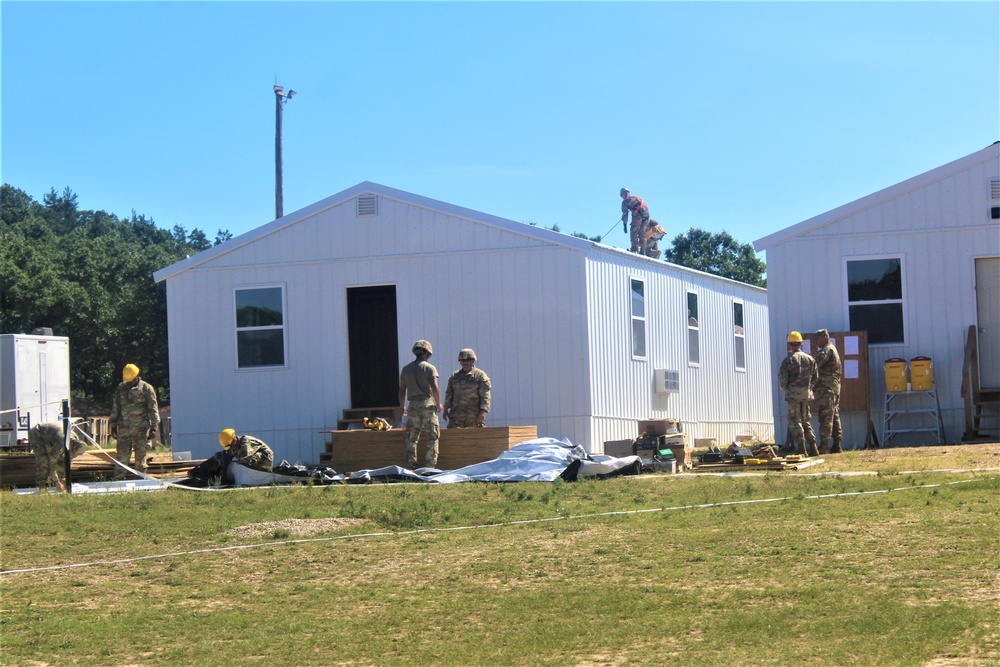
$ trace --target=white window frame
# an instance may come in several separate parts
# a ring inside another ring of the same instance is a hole
[[[684,305],[685,319],[687,330],[688,366],[700,367],[700,330],[701,310],[699,302],[698,293],[692,289],[687,289]],[[696,317],[691,317],[690,301],[692,296],[695,298],[695,311]],[[691,345],[693,339],[696,345]],[[694,322],[692,325],[692,318]]]
[[[642,278],[630,275],[628,287],[629,310],[630,316],[629,325],[629,335],[631,358],[635,360],[648,360],[648,332],[647,319],[648,301],[646,291],[646,281]],[[637,283],[642,286],[641,301],[643,313],[636,315],[634,285]],[[637,343],[636,336],[637,326],[642,333],[642,350],[637,350]]]
[[[842,258],[843,293],[844,297],[844,320],[848,325],[849,330],[858,330],[852,322],[850,312],[851,306],[871,306],[901,304],[902,341],[875,343],[869,340],[868,347],[899,347],[908,345],[908,322],[907,277],[906,258],[903,253],[885,253],[887,254],[871,255],[847,256]],[[865,301],[850,301],[849,293],[850,289],[848,271],[848,265],[853,262],[868,261],[898,260],[900,265],[901,294],[900,298],[892,299]]]
[[[232,295],[234,334],[234,366],[237,372],[255,372],[271,370],[282,370],[287,369],[289,364],[288,341],[287,293],[285,283],[269,283],[267,284],[258,284],[234,286]],[[251,327],[238,327],[237,308],[237,294],[241,291],[279,289],[281,296],[281,324]],[[279,329],[282,333],[283,356],[281,365],[241,366],[239,358],[239,338],[241,333],[256,331],[272,331]]]
[[[746,372],[746,309],[743,301],[733,300],[733,323],[734,345],[734,367],[736,371]],[[739,363],[740,354],[736,353],[738,349],[742,349],[743,366]],[[741,312],[737,322],[736,309],[738,305]]]

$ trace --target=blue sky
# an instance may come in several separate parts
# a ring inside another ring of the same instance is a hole
[[[81,208],[145,214],[161,226],[244,233],[274,218],[274,83],[298,92],[284,109],[284,210],[286,214],[366,180],[523,222],[604,237],[608,244],[629,247],[620,225],[620,186],[644,198],[670,237],[692,227],[729,232],[744,244],[971,153],[1000,139],[1000,2],[780,3],[776,2],[510,3],[24,2],[0,2],[2,39],[2,179],[39,200],[52,188],[77,192]]]

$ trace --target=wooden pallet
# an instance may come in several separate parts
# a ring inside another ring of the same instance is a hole
[[[71,473],[73,481],[86,482],[110,480],[113,476],[115,465],[107,456],[114,456],[114,450],[101,450],[103,454],[96,450],[91,450],[72,460]],[[35,475],[35,454],[0,456],[0,487],[6,488],[15,487],[32,487],[36,486]],[[173,461],[169,456],[157,455],[155,453],[148,464],[147,474],[154,477],[163,478],[184,477],[189,470],[204,460]]]

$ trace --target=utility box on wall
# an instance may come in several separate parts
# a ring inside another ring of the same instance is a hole
[[[654,375],[655,391],[659,394],[679,393],[679,371],[663,369],[654,369]]]

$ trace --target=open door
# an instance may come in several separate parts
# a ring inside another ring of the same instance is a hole
[[[979,370],[980,386],[983,390],[1000,388],[1000,258],[999,257],[975,259],[977,311],[978,349],[980,366]]]
[[[351,398],[352,408],[369,408],[394,407],[398,405],[399,372],[398,353],[396,293],[394,285],[347,288],[348,333]]]

